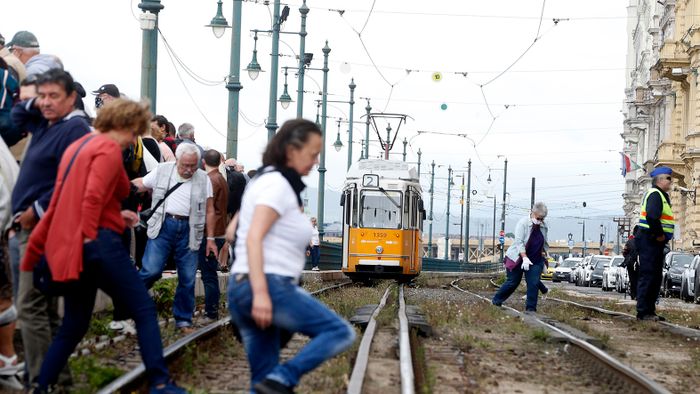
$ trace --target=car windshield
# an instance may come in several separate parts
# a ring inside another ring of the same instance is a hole
[[[593,262],[593,267],[594,265],[595,269],[602,270],[605,266],[605,264],[610,262],[610,259],[605,258],[602,258],[598,259]]]
[[[623,263],[624,259],[625,258],[619,257],[614,257],[610,266],[615,267],[616,267]]]
[[[569,267],[567,268],[574,267],[579,261],[580,263],[580,260],[566,259],[568,260],[564,260],[560,266],[563,267]]]
[[[693,258],[693,255],[685,254],[677,254],[672,256],[671,265],[671,266],[676,267],[681,267],[685,265],[686,264],[690,264]]]
[[[386,191],[364,190],[361,196],[361,205],[362,209],[360,227],[372,228],[401,229],[401,211],[396,202],[402,200],[401,192],[395,191]]]

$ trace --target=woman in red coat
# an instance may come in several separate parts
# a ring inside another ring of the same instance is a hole
[[[71,354],[88,329],[98,288],[104,291],[124,308],[135,321],[141,354],[152,385],[151,393],[185,393],[182,389],[171,383],[162,353],[162,347],[155,306],[132,264],[128,253],[120,239],[126,225],[133,226],[139,221],[135,213],[121,210],[121,203],[129,194],[130,184],[122,164],[122,151],[151,125],[148,107],[133,101],[117,99],[103,107],[94,123],[95,133],[87,135],[69,146],[62,157],[52,198],[48,210],[31,235],[20,270],[32,272],[41,255],[45,254],[54,281],[70,283],[69,291],[64,296],[64,322],[44,358],[39,379],[39,392],[45,392],[56,380]]]

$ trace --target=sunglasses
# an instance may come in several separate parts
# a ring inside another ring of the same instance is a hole
[[[535,219],[539,221],[542,221],[546,218],[542,217],[536,217]]]

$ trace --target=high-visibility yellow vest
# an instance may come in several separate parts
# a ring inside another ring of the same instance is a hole
[[[647,191],[642,203],[639,224],[640,227],[649,229],[650,227],[647,221],[647,216],[646,207],[649,196],[653,193],[658,193],[661,198],[663,206],[660,220],[663,230],[667,237],[669,239],[673,238],[674,228],[675,223],[671,206],[659,189],[652,188]]]

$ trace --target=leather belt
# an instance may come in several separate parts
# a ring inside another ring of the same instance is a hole
[[[166,213],[166,217],[171,218],[176,220],[187,221],[189,220],[189,216],[174,215],[172,214]]]

